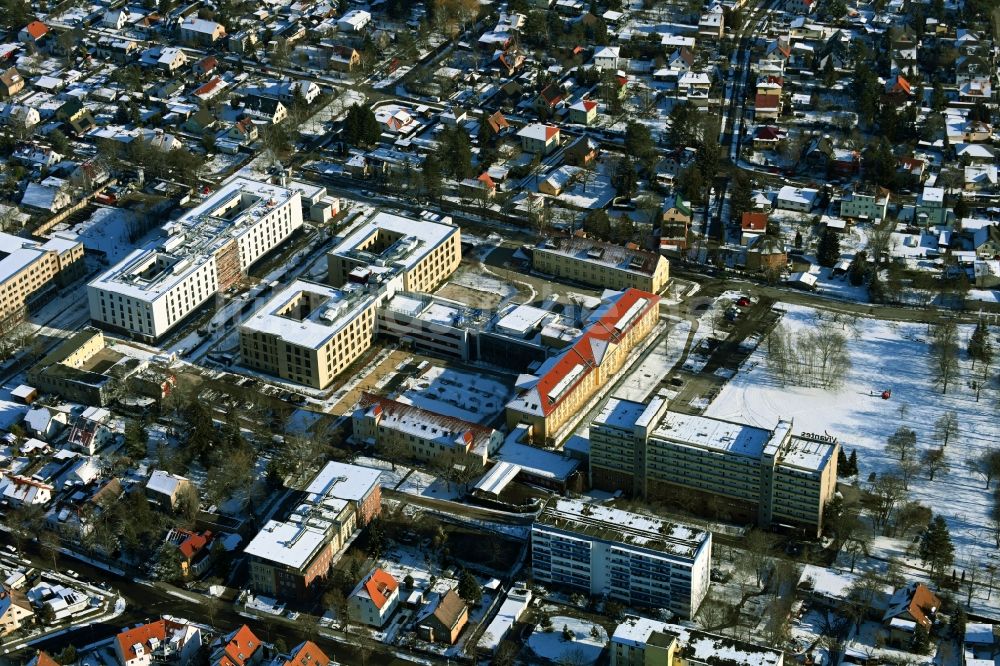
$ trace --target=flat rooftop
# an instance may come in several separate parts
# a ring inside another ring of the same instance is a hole
[[[702,546],[712,538],[710,533],[697,527],[669,522],[655,517],[637,514],[601,505],[566,499],[558,498],[549,503],[536,520],[535,525],[579,534],[606,542],[620,543],[655,551],[674,557],[693,560]]]
[[[788,446],[780,457],[780,465],[794,467],[810,471],[823,469],[830,461],[833,455],[835,439],[831,438],[823,439],[819,436],[792,435]]]
[[[0,232],[0,283],[5,282],[44,256],[47,251],[63,252],[77,243],[61,239],[53,239],[43,244],[30,239]]]
[[[249,232],[260,218],[275,208],[286,204],[299,192],[281,186],[237,177],[223,186],[213,195],[175,220],[165,223],[162,228],[167,237],[133,251],[120,262],[91,282],[90,286],[130,296],[139,300],[152,301],[162,296],[214,258],[216,252],[231,241]]]
[[[294,522],[270,520],[257,534],[244,550],[246,554],[283,565],[295,569],[301,569],[307,565],[317,551],[323,547],[327,540],[324,530],[312,526]]]
[[[241,330],[274,335],[291,344],[318,350],[379,298],[377,288],[367,288],[360,285],[349,284],[340,289],[300,279],[292,283],[269,300],[241,325]]]
[[[374,487],[378,485],[381,472],[375,468],[330,461],[323,468],[310,483],[305,492],[310,496],[310,501],[315,501],[320,497],[328,497],[357,502],[363,501]]]
[[[630,429],[635,426],[646,409],[646,404],[612,397],[604,405],[598,416],[593,420],[592,424],[622,429]]]
[[[414,265],[430,252],[444,242],[453,234],[459,232],[459,228],[451,223],[447,216],[443,221],[417,220],[383,212],[379,212],[345,238],[334,248],[330,251],[331,255],[343,256],[375,266],[379,265],[396,264],[408,268]],[[385,231],[402,237],[378,253],[361,248],[380,231]]]
[[[658,254],[638,249],[630,249],[616,245],[585,238],[568,237],[548,240],[536,248],[538,250],[565,255],[576,259],[604,265],[628,272],[649,276],[653,274],[662,257]]]
[[[724,421],[703,416],[691,415],[668,411],[654,430],[651,436],[682,444],[729,454],[759,459],[772,435],[771,431],[761,428]]]

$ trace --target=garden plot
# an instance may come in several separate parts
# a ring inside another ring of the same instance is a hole
[[[513,394],[508,386],[494,379],[478,374],[434,366],[418,377],[408,381],[408,388],[397,398],[402,402],[442,414],[477,423],[489,423],[501,412]]]
[[[598,624],[566,616],[554,616],[550,618],[552,625],[552,631],[545,631],[537,627],[527,641],[527,647],[539,658],[554,663],[570,663],[583,665],[596,663],[608,640],[607,632]]]
[[[957,412],[961,435],[951,438],[945,454],[951,469],[939,473],[931,481],[922,471],[910,483],[909,498],[920,502],[946,518],[956,547],[956,561],[982,558],[995,551],[992,538],[987,532],[993,491],[984,490],[984,481],[969,472],[966,463],[995,445],[999,428],[993,406],[997,404],[997,391],[992,383],[981,392],[979,403],[971,386],[971,363],[962,356],[959,375],[944,395],[935,384],[927,325],[863,319],[838,324],[820,323],[816,309],[782,304],[786,312],[782,322],[792,332],[823,326],[843,327],[852,366],[839,390],[781,385],[768,369],[764,344],[748,358],[742,371],[724,388],[706,411],[706,415],[773,429],[779,418],[793,419],[796,432],[825,432],[837,437],[846,450],[857,449],[862,481],[871,473],[896,473],[898,462],[886,451],[885,440],[902,425],[914,429],[920,451],[939,446],[934,436],[934,420],[947,411]],[[959,329],[960,346],[964,349],[971,327]],[[883,390],[891,390],[890,400],[880,398]]]

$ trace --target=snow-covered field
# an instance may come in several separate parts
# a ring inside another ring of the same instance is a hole
[[[961,434],[950,441],[945,453],[951,469],[937,474],[932,482],[922,471],[910,484],[909,497],[946,516],[956,547],[956,561],[982,559],[996,552],[986,526],[993,493],[984,489],[984,481],[969,472],[965,463],[995,445],[999,429],[996,417],[997,391],[993,385],[983,390],[978,403],[971,387],[971,365],[963,352],[972,327],[960,326],[961,371],[944,396],[935,385],[926,324],[859,319],[851,323],[825,324],[845,327],[852,367],[839,390],[782,386],[768,372],[764,344],[752,354],[738,375],[720,393],[706,410],[706,415],[771,428],[779,418],[792,418],[797,432],[826,432],[837,437],[846,450],[857,449],[862,483],[870,473],[894,473],[898,462],[885,450],[886,439],[902,425],[915,429],[920,451],[940,445],[934,439],[934,420],[947,411],[957,412]],[[816,309],[779,304],[787,312],[781,321],[792,331],[815,327],[818,322]],[[891,388],[891,400],[882,400],[879,393]]]
[[[596,663],[608,639],[607,632],[600,626],[584,620],[565,616],[555,616],[551,618],[553,628],[551,632],[545,632],[538,626],[528,639],[527,645],[539,658],[554,662],[564,660],[568,663],[584,665]],[[573,633],[573,640],[567,640],[564,636],[564,627]],[[595,636],[591,633],[596,628]]]

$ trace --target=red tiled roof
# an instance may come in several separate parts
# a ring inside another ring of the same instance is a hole
[[[284,666],[326,666],[330,663],[330,659],[322,651],[316,644],[310,641],[306,641],[292,651],[290,658],[284,662]]]
[[[223,656],[218,660],[218,666],[245,666],[260,647],[260,641],[245,623],[240,629],[233,633],[225,647]]]
[[[222,77],[216,76],[195,90],[193,94],[197,96],[208,94],[223,83]]]
[[[25,29],[32,38],[36,40],[44,36],[48,31],[48,27],[43,23],[39,21],[33,21],[27,25]]]
[[[750,212],[745,212],[742,214],[741,225],[742,230],[747,231],[764,231],[767,227],[768,217],[766,213]]]
[[[488,173],[484,172],[476,179],[480,181],[489,189],[495,189],[496,187],[495,183]]]
[[[30,664],[30,666],[60,666],[56,661],[43,650],[39,650],[34,660]]]
[[[376,568],[365,582],[365,589],[375,606],[380,610],[384,607],[392,593],[397,589],[398,584],[392,576],[380,568]]]
[[[545,138],[546,142],[559,134],[559,128],[551,126],[545,126]]]
[[[213,56],[207,56],[201,60],[196,64],[197,68],[201,70],[204,74],[213,70],[214,70],[218,63],[217,59]]]
[[[598,362],[594,349],[595,343],[599,345],[606,342],[617,343],[638,318],[645,314],[649,309],[658,307],[659,296],[636,289],[630,288],[622,294],[612,306],[578,338],[576,342],[564,353],[538,381],[534,389],[538,392],[541,409],[544,415],[550,414],[564,398],[571,393],[570,387],[566,387],[554,401],[548,398],[553,389],[577,367],[583,364],[584,370],[575,378],[573,385],[577,384],[590,372],[594,370]],[[643,299],[647,299],[648,303],[639,315],[626,324],[627,328],[620,330],[616,328],[621,317],[634,305]]]
[[[780,97],[776,95],[767,95],[757,94],[755,97],[755,107],[759,109],[777,109],[780,101]]]
[[[778,140],[780,137],[780,131],[778,127],[770,126],[758,127],[755,135],[755,139],[764,140]]]
[[[582,104],[586,112],[588,112],[598,106],[598,103],[591,100],[582,100]]]
[[[168,627],[172,629],[181,627],[179,625],[162,619],[157,621],[150,623],[119,633],[116,638],[121,653],[126,661],[136,658],[134,646],[138,644],[144,646],[145,650],[149,650],[149,643],[152,638],[160,642],[165,640]]]
[[[179,550],[186,559],[191,560],[207,546],[211,541],[213,536],[211,531],[206,531],[201,534],[191,532],[178,546]]]

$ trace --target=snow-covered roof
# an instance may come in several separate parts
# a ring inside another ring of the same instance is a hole
[[[731,666],[783,666],[783,652],[778,650],[726,637],[718,636],[687,627],[639,617],[629,617],[617,626],[611,639],[613,643],[633,647],[644,647],[654,633],[663,635],[677,642],[686,660],[695,663],[716,663]]]
[[[173,496],[180,484],[188,479],[184,477],[171,474],[163,470],[154,470],[151,475],[146,485],[147,490],[169,496]]]
[[[316,476],[306,489],[311,501],[318,501],[323,497],[330,497],[360,503],[374,491],[378,484],[381,472],[376,469],[363,466],[330,461],[323,468]]]

